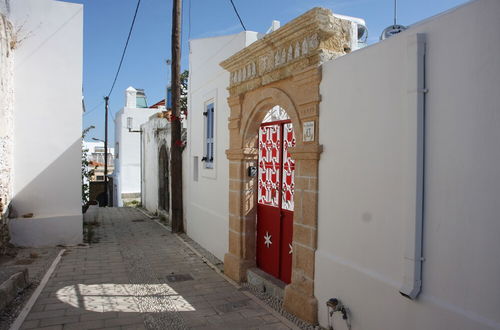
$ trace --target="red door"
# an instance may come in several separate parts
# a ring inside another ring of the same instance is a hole
[[[288,149],[296,145],[292,123],[288,120],[262,124],[259,131],[259,165],[258,188],[257,223],[257,264],[259,268],[287,283],[291,282],[293,221],[293,208],[294,176],[295,162],[290,156]]]

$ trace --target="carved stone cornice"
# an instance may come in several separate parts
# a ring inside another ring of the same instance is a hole
[[[227,59],[220,64],[223,68],[230,72],[230,84],[229,89],[231,95],[238,95],[275,81],[292,77],[294,73],[311,66],[318,66],[325,61],[342,55],[350,51],[351,22],[335,17],[329,9],[319,8],[314,8],[293,20],[279,29],[265,36]]]

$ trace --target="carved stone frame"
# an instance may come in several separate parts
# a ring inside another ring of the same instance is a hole
[[[290,151],[296,162],[294,203],[292,281],[285,289],[284,305],[286,310],[311,323],[317,323],[317,300],[314,295],[315,252],[317,243],[318,164],[322,148],[318,141],[321,65],[322,61],[341,55],[349,51],[350,23],[332,16],[330,10],[315,8],[224,61],[221,65],[231,73],[228,102],[231,110],[229,121],[229,148],[226,152],[229,162],[229,251],[224,258],[225,274],[237,282],[246,281],[246,269],[256,266],[256,210],[257,182],[255,177],[248,177],[247,172],[248,166],[257,166],[258,156],[258,129],[264,117],[270,109],[277,105],[285,109],[293,124],[297,143]],[[302,135],[303,122],[314,122],[315,140],[303,143]]]

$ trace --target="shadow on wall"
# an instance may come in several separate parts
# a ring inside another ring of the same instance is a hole
[[[73,144],[62,153],[49,165],[38,173],[35,178],[28,183],[19,191],[15,188],[11,204],[16,217],[22,217],[22,215],[29,213],[33,213],[35,217],[74,215],[81,214],[81,139],[77,139]],[[15,165],[14,180],[16,186],[16,176],[23,176],[21,165]],[[23,159],[15,159],[15,164],[23,164]],[[35,160],[28,160],[32,163],[35,164]]]

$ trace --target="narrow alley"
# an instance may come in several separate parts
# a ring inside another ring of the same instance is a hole
[[[52,276],[20,329],[244,329],[289,329],[278,318],[243,292],[225,280],[179,239],[165,228],[134,208],[98,208],[97,220],[99,224],[95,227],[97,242],[87,247],[67,248]]]

